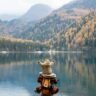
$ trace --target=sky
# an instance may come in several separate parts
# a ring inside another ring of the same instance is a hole
[[[21,15],[27,12],[30,7],[36,4],[46,4],[53,8],[54,9],[56,9],[69,2],[73,0],[0,0],[0,15],[5,14],[10,14],[15,15],[13,14],[17,15]]]

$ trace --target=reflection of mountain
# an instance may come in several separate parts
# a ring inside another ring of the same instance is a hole
[[[28,63],[28,61],[31,62],[32,60],[36,60],[36,58],[38,63],[39,59],[42,59],[41,60],[48,57],[47,53],[46,55],[39,54],[37,53],[38,54],[34,53],[29,53],[31,54],[25,53],[9,53],[7,54],[0,54],[0,65],[5,64],[5,65],[8,64],[13,63],[11,64],[18,63],[18,65],[21,61],[21,65],[22,64],[27,61]],[[40,58],[40,57],[41,57],[42,58]]]
[[[5,82],[6,84],[6,81],[9,85],[11,82],[13,86],[14,85],[18,86],[23,87],[31,93],[33,94],[34,92],[34,90],[37,84],[37,77],[40,69],[39,66],[38,61],[48,57],[48,55],[36,54],[21,54],[17,53],[19,54],[6,54],[8,55],[4,54],[5,55],[0,54],[0,85],[3,81],[3,83]],[[38,68],[38,72],[37,70]]]
[[[57,74],[57,78],[59,78],[59,82],[58,84],[61,93],[65,93],[72,96],[95,96],[96,94],[96,69],[96,57],[95,55],[81,54],[74,54],[68,53],[70,54],[59,54],[51,55],[51,57],[47,54],[18,54],[0,55],[0,83],[5,82],[9,82],[18,86],[24,87],[25,88],[31,92],[33,93],[34,90],[31,89],[35,89],[35,88],[37,85],[37,79],[39,71],[41,70],[39,64],[38,66],[38,61],[44,60],[45,58],[49,58],[53,60],[54,60],[55,64],[53,67],[53,71]]]
[[[25,61],[27,62],[22,61],[24,62],[13,62],[15,63],[11,62],[8,64],[0,65],[0,85],[3,81],[3,84],[5,81],[5,85],[7,81],[9,83],[7,84],[17,85],[15,86],[23,87],[31,93],[33,94],[35,87],[37,83],[36,82],[36,76],[38,75],[38,71],[37,73],[35,69],[39,66],[33,61],[27,61],[29,62]]]
[[[93,55],[89,56],[91,55],[77,54],[67,54],[63,55],[65,54],[60,55],[62,54],[59,55],[57,54],[54,59],[57,61],[54,61],[58,63],[57,64],[56,66],[58,67],[55,68],[60,80],[60,86],[62,86],[60,91],[62,92],[63,90],[65,93],[69,93],[72,96],[95,96],[96,94],[96,67],[96,56]],[[90,90],[89,92],[87,91]]]

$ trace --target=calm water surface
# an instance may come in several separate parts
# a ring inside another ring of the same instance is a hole
[[[96,96],[96,56],[95,56],[91,54],[90,55],[86,54],[79,54],[73,53],[75,54],[70,53],[66,54],[64,53],[49,55],[51,54],[25,54],[26,53],[22,54],[17,53],[19,54],[0,54],[0,96],[40,96],[34,93],[35,88],[39,85],[36,81],[37,81],[38,74],[41,70],[40,66],[37,61],[41,61],[47,58],[52,60],[56,63],[55,64],[53,67],[53,71],[57,74],[57,79],[58,77],[59,81],[57,85],[59,87],[60,91],[56,96]]]

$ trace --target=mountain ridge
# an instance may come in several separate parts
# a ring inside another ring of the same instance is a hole
[[[77,0],[62,7],[54,11],[49,15],[45,17],[40,20],[36,21],[33,25],[33,22],[22,23],[22,24],[14,22],[9,22],[5,24],[4,22],[4,24],[1,21],[0,32],[1,36],[4,32],[6,34],[8,33],[14,37],[24,39],[33,40],[33,42],[37,41],[46,43],[47,44],[50,46],[53,44],[54,50],[58,44],[58,46],[59,48],[56,49],[62,48],[61,49],[63,50],[65,48],[73,48],[72,46],[77,46],[75,47],[74,48],[83,47],[90,46],[88,42],[94,42],[95,40],[96,39],[90,40],[90,39],[94,35],[90,36],[89,35],[89,39],[86,37],[88,37],[88,33],[86,36],[87,30],[88,23],[87,25],[86,20],[88,20],[91,26],[91,22],[92,24],[92,26],[95,26],[95,22],[93,21],[96,19],[90,20],[94,17],[95,19],[94,12],[94,8],[96,8],[96,6],[91,6],[96,4],[92,1],[95,1],[93,0],[88,1],[88,4],[84,3],[85,2],[88,0]],[[89,28],[93,30],[94,28],[94,27],[89,27]],[[51,40],[57,41],[55,42],[51,42]],[[93,31],[92,30],[93,34],[95,34],[95,31]],[[83,28],[86,31],[84,32],[83,33]],[[73,9],[70,9],[70,5],[72,5],[71,8]],[[90,31],[89,32],[91,35],[91,31]],[[85,37],[83,36],[84,34],[85,36]],[[86,26],[85,28],[83,27]],[[88,19],[89,17],[89,21]],[[2,27],[2,23],[3,25]],[[62,37],[63,35],[63,39]],[[78,1],[80,2],[77,2]],[[81,34],[78,34],[79,33]]]
[[[30,22],[40,20],[40,19],[45,17],[51,13],[53,9],[47,5],[43,4],[35,4],[37,5],[33,5],[24,15],[19,18],[19,20],[27,22]]]
[[[92,8],[96,8],[96,0],[73,0],[72,2],[61,7],[60,9],[64,8],[67,9],[80,8],[88,8],[88,9]]]

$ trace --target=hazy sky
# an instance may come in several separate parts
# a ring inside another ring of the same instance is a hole
[[[70,1],[73,1],[71,0],[0,0],[0,14],[16,14],[20,15],[25,13],[31,6],[35,4],[40,4],[38,3],[42,4],[46,4],[50,6],[55,9],[58,8],[67,3]]]

